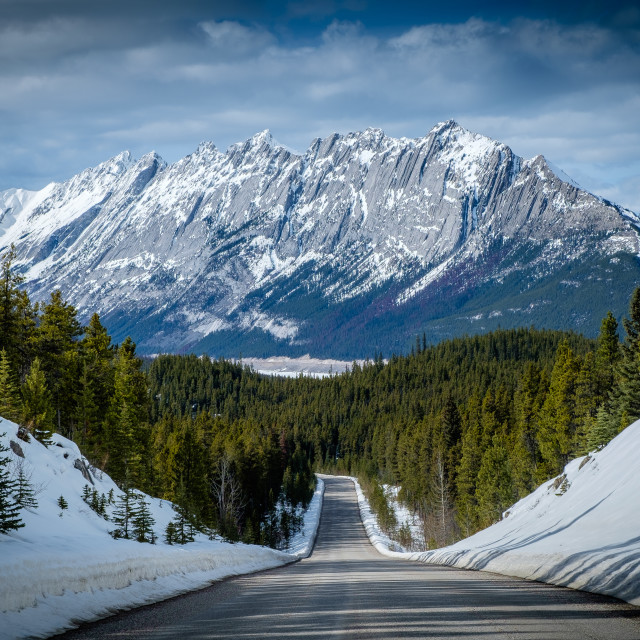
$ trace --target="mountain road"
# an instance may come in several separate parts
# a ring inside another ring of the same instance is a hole
[[[445,638],[449,640],[473,638],[575,640],[595,639],[640,640],[640,609],[606,597],[498,575],[416,563],[384,557],[371,546],[361,522],[353,484],[347,478],[327,477],[323,511],[314,552],[309,558],[281,568],[224,580],[204,589],[110,617],[62,635],[65,640],[133,638],[256,639],[348,639]]]

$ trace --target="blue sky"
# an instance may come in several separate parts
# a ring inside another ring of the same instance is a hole
[[[221,149],[268,127],[278,141],[303,152],[314,137],[377,127],[394,136],[423,137],[436,122],[453,118],[467,128],[507,143],[523,158],[543,154],[588,189],[640,212],[640,9],[632,2],[532,2],[528,3],[443,1],[373,3],[367,0],[320,0],[281,2],[114,0],[107,2],[64,0],[0,0],[0,190],[12,187],[40,188],[52,180],[62,180],[127,148],[137,156],[153,150],[172,162],[194,150],[201,141],[211,140]]]

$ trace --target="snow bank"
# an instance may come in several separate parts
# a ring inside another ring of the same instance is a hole
[[[640,606],[640,475],[637,471],[640,452],[640,421],[636,421],[601,450],[569,463],[560,477],[546,483],[505,512],[503,521],[449,547],[426,552],[399,554],[389,550],[388,546],[366,521],[371,517],[363,506],[364,496],[359,492],[363,521],[373,543],[382,553],[417,561],[499,573],[612,596]]]
[[[303,524],[301,530],[294,535],[285,551],[299,558],[305,558],[309,556],[313,549],[315,542],[321,514],[325,486],[323,480],[317,476],[316,488],[312,499],[303,517]]]
[[[393,541],[380,529],[375,515],[372,511],[356,477],[349,477],[353,482],[355,487],[361,518],[368,536],[374,547],[382,554],[391,557],[400,557],[404,558],[408,555],[399,544]]]
[[[154,545],[127,540],[114,540],[108,533],[115,525],[97,514],[82,500],[82,490],[86,484],[106,495],[112,488],[116,497],[121,492],[108,476],[92,469],[88,481],[80,469],[86,462],[75,444],[57,434],[53,436],[54,444],[48,448],[33,439],[28,443],[17,438],[17,425],[0,418],[0,434],[6,433],[1,442],[6,446],[12,441],[19,446],[24,458],[13,451],[6,452],[15,467],[20,464],[38,493],[38,509],[21,511],[25,527],[0,537],[0,639],[47,636],[76,626],[81,622],[105,617],[116,611],[154,602],[206,585],[224,577],[280,566],[296,560],[298,556],[263,547],[212,540],[199,533],[194,543],[170,546],[162,543],[164,528],[175,515],[170,502],[147,497],[155,524],[154,529],[159,543]],[[61,494],[68,503],[68,509],[61,511],[57,503]]]

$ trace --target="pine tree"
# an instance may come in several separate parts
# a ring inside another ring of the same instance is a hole
[[[142,362],[135,354],[135,343],[128,337],[118,349],[115,360],[114,383],[114,391],[107,418],[107,441],[110,456],[108,470],[114,479],[122,480],[128,473],[132,482],[137,486],[143,486],[146,478],[146,467],[148,460],[147,450],[149,442],[149,429],[147,421],[147,385],[145,377],[141,370]]]
[[[30,478],[25,471],[23,464],[19,464],[17,477],[15,481],[15,499],[22,509],[33,509],[37,508],[38,504],[35,497],[36,493],[30,482]]]
[[[0,416],[15,422],[19,418],[20,404],[19,397],[16,384],[15,384],[8,356],[4,346],[0,352]]]
[[[98,457],[104,452],[105,446],[104,419],[107,414],[114,391],[114,362],[115,350],[111,343],[111,339],[105,327],[101,324],[98,314],[94,313],[86,329],[85,334],[80,343],[81,361],[81,373],[79,383],[78,403],[76,419],[79,425],[81,442],[90,448],[94,456]]]
[[[618,324],[615,318],[609,310],[606,316],[602,321],[599,335],[598,336],[598,344],[596,354],[596,365],[599,376],[599,385],[598,394],[604,400],[608,400],[608,397],[614,385],[616,368],[621,358],[621,348],[618,333]]]
[[[194,516],[190,508],[186,494],[184,483],[181,481],[179,485],[178,494],[176,497],[176,502],[172,505],[176,515],[173,520],[175,528],[177,543],[184,544],[194,541],[194,536],[196,529],[194,520]]]
[[[62,517],[65,510],[68,509],[68,503],[62,494],[57,500],[57,504],[61,511],[60,512],[60,517]]]
[[[133,538],[139,542],[155,543],[155,535],[153,527],[155,521],[149,508],[149,504],[145,501],[144,496],[140,494],[138,497],[138,502],[133,516],[132,529]]]
[[[0,349],[5,350],[12,366],[17,366],[21,358],[20,349],[22,348],[21,341],[21,314],[24,297],[19,287],[25,278],[16,274],[13,268],[13,264],[17,256],[15,248],[12,244],[10,249],[3,254],[0,259]]]
[[[6,533],[10,531],[18,529],[24,526],[19,514],[20,510],[20,506],[15,499],[16,481],[12,479],[8,466],[11,458],[1,455],[10,450],[0,442],[0,533]],[[1,436],[6,436],[6,433]]]
[[[51,444],[53,409],[44,374],[41,368],[39,358],[35,358],[28,375],[22,388],[22,422],[36,438],[44,444]]]
[[[588,451],[594,451],[603,447],[619,433],[619,424],[611,415],[603,405],[598,411],[596,419],[588,433],[587,445]]]
[[[170,545],[177,544],[178,542],[178,534],[176,529],[176,525],[174,521],[170,521],[167,525],[165,532],[164,538],[166,543]]]
[[[495,434],[491,445],[484,453],[478,475],[477,493],[481,526],[488,526],[501,519],[503,512],[515,502],[516,494],[513,484],[511,469],[508,452],[503,439]]]
[[[460,461],[456,478],[457,494],[457,520],[460,527],[465,536],[469,536],[477,529],[478,523],[476,488],[478,473],[482,458],[482,452],[480,448],[480,427],[477,423],[469,427],[463,436]]]
[[[57,290],[51,294],[49,303],[44,306],[35,338],[42,368],[45,374],[53,405],[56,429],[73,440],[73,419],[80,365],[77,339],[82,333],[82,328],[77,319],[77,310],[71,305],[63,300],[61,292]]]
[[[538,437],[542,459],[540,467],[543,477],[548,477],[560,472],[570,459],[578,450],[577,435],[579,423],[576,396],[576,384],[580,367],[580,363],[575,357],[566,340],[560,344],[557,351],[556,361],[551,376],[550,385],[548,393],[540,413],[539,423],[540,427]]]
[[[133,520],[135,513],[135,505],[137,498],[136,494],[133,489],[126,487],[117,502],[112,516],[112,520],[117,527],[111,532],[110,532],[113,537],[117,539],[119,538],[130,539],[133,525]]]
[[[626,332],[626,338],[621,347],[622,354],[616,369],[616,383],[612,388],[606,413],[599,415],[598,422],[602,422],[598,428],[603,432],[608,431],[616,434],[626,427],[630,423],[640,417],[640,286],[633,292],[630,304],[630,317],[623,320],[623,324]]]

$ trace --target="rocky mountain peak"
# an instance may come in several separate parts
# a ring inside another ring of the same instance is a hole
[[[37,300],[58,286],[82,312],[99,311],[119,340],[131,332],[143,351],[193,349],[232,355],[232,348],[258,350],[321,351],[320,335],[343,357],[371,355],[358,341],[385,349],[430,327],[436,337],[457,326],[468,332],[471,320],[453,321],[450,314],[486,318],[503,325],[529,323],[535,318],[521,310],[547,302],[549,281],[566,268],[592,269],[581,282],[607,282],[605,269],[628,269],[617,278],[627,281],[640,247],[632,216],[566,181],[541,156],[524,162],[506,145],[465,129],[452,120],[437,124],[423,139],[395,139],[376,129],[315,139],[301,156],[276,143],[269,131],[261,132],[221,153],[212,143],[202,143],[194,153],[168,166],[155,152],[135,160],[126,152],[69,180],[28,196],[5,192],[0,197],[6,213],[0,223],[0,249],[15,241],[29,290]],[[568,295],[553,307],[584,308]],[[614,309],[616,301],[601,295],[601,303]],[[625,306],[629,292],[619,288]],[[484,311],[487,298],[495,308]]]

